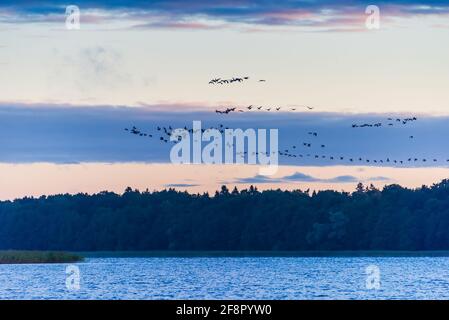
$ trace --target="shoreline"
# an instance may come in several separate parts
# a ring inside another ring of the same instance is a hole
[[[308,257],[312,258],[317,257],[402,257],[449,257],[449,250],[429,251],[384,251],[381,250],[377,251],[103,251],[75,252],[87,258],[159,258],[189,258],[202,257],[206,258],[221,257],[287,257]]]

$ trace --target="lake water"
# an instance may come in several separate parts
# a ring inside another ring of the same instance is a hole
[[[74,274],[66,274],[66,264],[0,265],[0,299],[7,299],[449,299],[449,257],[208,257],[177,258],[173,257],[146,257],[144,258],[88,258],[85,262],[76,264],[80,272],[80,290],[66,288],[66,279]],[[380,283],[376,274],[375,283],[367,280],[373,273],[367,275],[366,268],[371,265],[379,269]],[[381,285],[379,289],[373,289],[373,283]]]

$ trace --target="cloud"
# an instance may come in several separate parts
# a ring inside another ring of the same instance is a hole
[[[370,182],[376,182],[376,181],[380,182],[387,181],[391,181],[391,179],[387,177],[382,176],[378,176],[376,177],[372,177],[365,179],[365,181]]]
[[[161,21],[157,21],[159,22],[154,22],[138,24],[132,27],[138,29],[157,29],[190,30],[204,30],[221,29],[225,26],[221,25],[213,25],[205,23],[197,22],[181,22]]]
[[[241,178],[232,182],[224,183],[223,181],[223,184],[237,183],[240,184],[254,184],[273,183],[281,183],[283,182],[282,179],[268,178],[270,177],[259,175],[257,175],[253,177]]]
[[[196,187],[200,185],[196,184],[191,184],[179,183],[175,183],[173,184],[167,184],[163,185],[166,187],[181,188],[187,187],[185,188],[190,187]]]
[[[253,177],[239,178],[231,183],[244,184],[262,184],[266,183],[273,184],[280,184],[300,182],[313,183],[355,183],[359,182],[390,181],[391,179],[384,177],[379,177],[359,178],[354,176],[348,175],[337,176],[332,178],[319,178],[299,172],[294,173],[294,174],[278,178],[272,178],[265,176],[257,175]]]
[[[0,162],[24,163],[35,162],[69,163],[74,162],[133,162],[168,163],[172,143],[160,143],[158,126],[178,128],[191,127],[194,120],[201,120],[203,128],[217,127],[221,124],[236,129],[278,129],[280,151],[288,150],[297,157],[279,157],[279,165],[322,166],[353,166],[446,167],[449,159],[449,116],[434,117],[418,116],[417,122],[387,126],[389,117],[407,117],[411,115],[391,114],[359,114],[304,112],[262,112],[232,113],[226,116],[218,115],[210,107],[187,103],[181,104],[147,105],[138,107],[116,106],[82,106],[41,104],[0,103]],[[128,133],[123,129],[134,126],[154,136],[154,138],[135,136]],[[315,178],[298,173],[283,179],[293,181],[314,181]],[[377,128],[352,128],[353,123],[372,123],[383,122],[384,126]],[[333,181],[352,182],[353,177],[335,177]],[[373,177],[371,181],[381,181],[384,177]],[[316,137],[309,135],[311,131],[319,133]],[[305,142],[310,143],[311,147],[303,146]],[[262,177],[252,177],[258,179],[263,183]]]
[[[208,0],[134,1],[78,0],[76,5],[80,6],[82,23],[103,23],[128,21],[129,26],[145,28],[191,29],[197,30],[212,29],[228,26],[291,27],[298,27],[308,29],[322,29],[322,31],[352,31],[363,30],[364,26],[366,1],[346,0],[337,2],[328,0],[294,1],[266,0],[218,0],[212,2]],[[65,9],[59,2],[50,0],[41,5],[36,1],[29,1],[21,0],[15,1],[7,0],[0,3],[0,22],[16,23],[39,22],[59,23],[64,16]],[[398,0],[394,1],[378,1],[374,3],[380,7],[384,23],[388,19],[421,16],[425,15],[444,16],[449,15],[449,5],[447,1]]]
[[[323,180],[298,172],[297,172],[293,174],[292,175],[281,178],[282,181],[301,182],[318,182]]]
[[[93,71],[97,75],[106,73],[110,73],[110,71],[116,63],[118,59],[118,55],[116,53],[108,51],[102,46],[95,46],[97,47],[85,48],[82,52],[82,58],[84,61],[87,68]]]
[[[329,179],[324,179],[323,182],[327,182],[342,183],[351,183],[361,181],[357,177],[348,175],[342,175],[344,176],[339,176]]]

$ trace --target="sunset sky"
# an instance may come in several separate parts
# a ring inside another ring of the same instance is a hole
[[[170,187],[196,192],[216,190],[221,184],[242,188],[254,183],[261,188],[284,188],[353,190],[358,181],[382,185],[394,183],[415,187],[436,182],[449,176],[449,143],[446,137],[449,132],[449,3],[445,1],[338,1],[276,1],[272,0],[112,1],[80,0],[75,2],[7,0],[0,4],[0,199],[68,192],[122,191],[126,186],[154,190]],[[222,124],[235,128],[279,128],[279,149],[287,149],[311,139],[307,134],[310,130],[320,132],[313,144],[325,144],[327,148],[307,150],[303,153],[371,159],[393,159],[426,158],[430,161],[407,162],[401,165],[306,159],[280,159],[282,167],[274,177],[259,177],[256,166],[192,165],[176,166],[169,163],[169,147],[154,139],[142,139],[125,133],[123,129],[135,125],[155,134],[156,126],[192,127],[192,120],[202,120],[206,127]],[[216,115],[215,109],[233,106],[244,108],[249,105],[278,106],[296,111]],[[77,5],[80,10],[81,30],[66,30],[66,5]],[[369,30],[365,25],[367,4],[380,7],[380,29]],[[249,76],[248,81],[226,85],[208,85],[211,78],[230,78]],[[403,118],[417,116],[418,121],[401,126],[385,127],[388,118]],[[384,122],[383,128],[351,128],[351,124]]]

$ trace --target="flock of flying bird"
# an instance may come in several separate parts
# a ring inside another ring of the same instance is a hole
[[[394,126],[394,120],[397,124],[398,123],[405,125],[410,122],[417,121],[417,117],[412,117],[408,118],[402,118],[404,119],[398,118],[394,119],[392,118],[388,118],[388,126]],[[376,122],[378,123],[369,124],[371,123],[357,124],[352,124],[352,128],[356,128],[375,127],[382,127],[384,123],[380,122]]]
[[[249,80],[249,77],[247,76],[243,77],[234,77],[229,79],[215,78],[210,80],[209,83],[210,84],[214,85],[219,84],[223,85],[224,84],[230,84],[236,82],[240,83],[246,80]],[[266,80],[262,79],[261,79],[257,81],[260,82],[266,82]]]
[[[249,107],[243,108],[232,107],[224,109],[225,110],[215,110],[215,113],[222,114],[228,114],[234,112],[238,112],[242,113],[244,112],[265,111],[272,111],[274,112],[279,111],[279,113],[282,109],[282,112],[286,111],[295,111],[299,108],[295,107],[290,107],[286,108],[273,106],[273,107],[258,106],[250,105]],[[315,108],[308,106],[304,106],[301,108],[305,108],[309,110],[313,110]]]
[[[344,161],[364,163],[385,164],[398,164],[424,162],[440,162],[435,158],[424,158],[410,157],[406,159],[395,159],[391,158],[377,159],[369,159],[365,157],[350,157],[339,155],[339,156],[317,153],[311,153],[310,151],[317,144],[322,151],[326,146],[325,144],[319,143],[316,144],[309,141],[307,142],[302,142],[298,145],[294,145],[290,148],[282,151],[277,151],[279,156],[290,158],[300,158],[323,159],[330,161]],[[157,134],[151,134],[143,131],[134,126],[123,129],[133,135],[143,137],[156,138],[163,143],[169,143],[174,130],[172,126],[156,126]],[[251,105],[245,108],[231,107],[221,110],[214,110],[218,114],[229,114],[233,112],[276,111],[296,111],[297,107],[268,107]],[[385,126],[394,126],[395,124],[404,125],[418,120],[418,117],[410,117],[406,118],[388,118],[386,123],[381,122],[357,124],[352,124],[351,128],[377,128]],[[249,79],[249,77],[237,77],[229,79],[214,78],[208,84],[226,84],[236,82],[242,82]],[[211,127],[208,129],[215,129],[224,134],[225,130],[230,128],[220,123],[217,127]],[[314,131],[310,131],[306,134],[312,138],[318,137],[318,132]],[[183,129],[189,134],[194,133],[194,129],[186,127]],[[248,155],[248,152],[242,152],[236,154],[244,155]],[[303,106],[309,110],[313,110],[313,107]],[[299,151],[301,147],[310,152]],[[258,152],[252,152],[253,156],[259,154]],[[201,131],[203,133],[207,130],[203,128]],[[179,136],[177,140],[182,140]],[[445,160],[449,163],[449,158]],[[412,135],[408,138],[413,139]],[[177,141],[172,142],[177,144]]]
[[[316,144],[311,142],[303,142],[299,145],[292,145],[290,149],[286,149],[282,151],[278,151],[279,156],[290,158],[297,158],[326,159],[330,161],[340,161],[359,162],[379,164],[386,164],[390,163],[399,164],[403,164],[407,162],[438,162],[438,159],[433,159],[410,157],[405,160],[392,159],[388,158],[382,159],[370,159],[362,157],[351,157],[328,155],[306,152],[300,152],[296,153],[290,150],[298,151],[300,147],[309,148],[313,148],[313,146],[317,145],[322,149],[326,148],[326,145],[320,143]],[[169,143],[174,129],[172,126],[157,126],[156,129],[159,134],[159,140],[164,143]],[[137,136],[153,138],[154,134],[147,133],[137,128],[135,125],[130,128],[125,128],[125,131]],[[223,124],[219,124],[217,127],[211,126],[208,129],[216,129],[221,133],[225,133],[225,129],[231,129]],[[320,135],[315,131],[310,131],[306,134],[312,138]],[[186,126],[183,129],[190,134],[197,132],[193,129]],[[416,121],[417,117],[414,117],[407,121]],[[248,152],[236,153],[242,155],[248,155]],[[182,139],[180,137],[172,143],[178,143],[176,142]],[[201,132],[204,133],[207,129],[201,128]],[[252,152],[253,155],[258,155],[258,152]],[[449,162],[448,158],[445,162]],[[263,153],[267,155],[269,153]]]
[[[166,126],[157,126],[156,129],[159,134],[158,140],[162,142],[166,143],[170,142],[170,138],[175,130],[172,126],[164,127]],[[130,127],[132,128],[125,128],[124,130],[134,135],[142,137],[146,137],[153,138],[154,134],[151,134],[143,131],[135,126]],[[226,127],[222,123],[217,127],[212,126],[207,129],[217,129],[221,134],[225,133],[225,130],[231,128]],[[200,130],[195,130],[186,126],[183,129],[190,134],[201,131],[202,134],[206,131],[205,127]],[[183,138],[182,137],[178,137],[178,139],[172,142],[175,143]]]
[[[397,164],[401,164],[415,162],[439,162],[439,160],[434,158],[435,159],[422,158],[410,157],[405,160],[391,159],[388,157],[384,159],[370,159],[362,157],[352,157],[338,156],[317,154],[305,153],[293,153],[288,148],[283,151],[279,151],[279,155],[291,158],[303,158],[326,159],[332,161],[342,161],[347,160],[352,163],[353,162],[359,162],[381,164],[392,163]],[[313,144],[305,141],[302,146],[310,148]],[[308,132],[308,134],[317,137],[319,133],[315,132]],[[294,145],[290,148],[297,150],[298,146]],[[320,147],[325,149],[325,145],[321,144]],[[449,159],[446,159],[446,162],[449,162]],[[413,121],[417,120],[415,117]],[[412,138],[414,136],[409,136]]]

